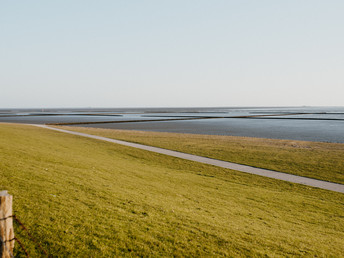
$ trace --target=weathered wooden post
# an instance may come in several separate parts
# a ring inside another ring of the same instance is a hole
[[[7,191],[0,191],[0,240],[1,244],[0,251],[0,257],[3,258],[13,257],[14,239],[13,221],[12,214],[12,196],[7,193]]]

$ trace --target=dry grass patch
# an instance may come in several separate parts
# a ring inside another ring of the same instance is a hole
[[[217,159],[227,161],[299,175],[318,179],[340,183],[344,184],[344,144],[312,142],[288,140],[282,140],[244,137],[224,136],[166,133],[104,129],[95,128],[69,127],[63,127],[66,129],[92,134],[154,146],[194,154]]]

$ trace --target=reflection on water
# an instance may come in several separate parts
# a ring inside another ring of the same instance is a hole
[[[0,110],[0,122],[35,123],[81,123],[96,122],[96,124],[85,124],[77,126],[87,126],[105,128],[170,132],[205,134],[227,135],[300,140],[313,141],[336,142],[344,143],[344,107],[303,107],[285,108],[281,107],[273,108],[256,108],[251,107],[247,108],[156,108],[106,109],[61,109],[37,110]],[[183,120],[175,121],[175,119],[189,119],[193,118],[198,120]],[[160,120],[172,120],[170,121],[158,121]]]

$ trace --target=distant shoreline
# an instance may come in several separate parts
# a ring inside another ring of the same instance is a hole
[[[322,142],[344,143],[344,107],[267,107],[254,107],[206,108],[126,108],[96,109],[23,109],[0,111],[0,122],[38,124],[63,125],[130,130],[166,132],[209,135],[225,135],[274,139],[283,139]]]

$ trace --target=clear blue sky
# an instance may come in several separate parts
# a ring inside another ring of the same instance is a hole
[[[206,0],[137,1],[91,0],[60,0],[56,1],[38,0],[0,0],[0,108],[47,107],[136,107],[207,106],[270,106],[321,105],[344,106],[344,0],[246,0]]]

